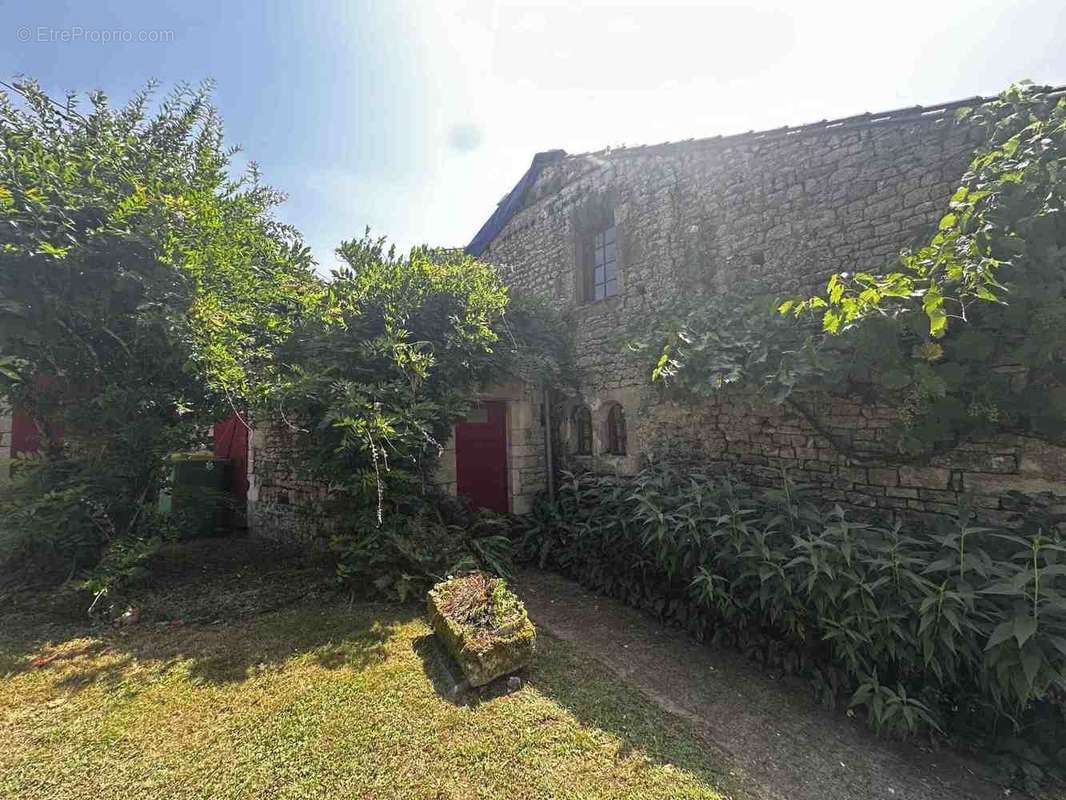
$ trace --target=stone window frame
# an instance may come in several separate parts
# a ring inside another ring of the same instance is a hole
[[[622,227],[616,219],[614,204],[609,197],[601,196],[584,204],[577,212],[574,219],[574,233],[576,241],[576,253],[575,294],[579,306],[590,305],[618,297],[621,293],[623,281],[623,268]],[[598,251],[603,255],[602,261],[604,270],[603,296],[597,297],[595,277]],[[608,280],[607,274],[608,252],[608,234],[613,235],[613,272]],[[611,293],[607,292],[608,284],[613,287]]]
[[[618,245],[617,226],[613,223],[593,234],[592,255],[587,274],[588,288],[587,301],[595,302],[618,294]]]
[[[588,405],[578,404],[572,409],[569,415],[569,419],[572,433],[571,448],[572,455],[583,456],[591,456],[594,452],[594,444],[592,414]]]
[[[625,457],[628,453],[628,432],[624,409],[621,403],[614,402],[609,404],[604,420],[604,434],[602,440],[605,445],[604,452],[608,455]]]

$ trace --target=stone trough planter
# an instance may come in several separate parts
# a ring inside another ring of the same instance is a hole
[[[470,687],[482,686],[501,676],[517,671],[531,663],[535,645],[535,629],[521,602],[507,587],[502,579],[483,573],[472,573],[439,583],[429,592],[427,605],[431,625],[461,669]]]

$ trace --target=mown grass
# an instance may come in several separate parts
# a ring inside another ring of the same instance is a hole
[[[339,798],[719,798],[729,784],[688,724],[667,714],[564,643],[541,634],[537,661],[518,692],[452,697],[455,675],[418,609],[387,606],[307,603],[288,609],[229,623],[164,627],[152,624],[88,634],[67,627],[35,628],[7,619],[0,633],[0,795],[5,798]]]

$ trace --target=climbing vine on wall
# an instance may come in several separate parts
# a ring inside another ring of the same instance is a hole
[[[1049,98],[1045,90],[1021,84],[1008,89],[996,101],[959,112],[957,122],[979,126],[986,134],[928,243],[883,269],[833,274],[821,294],[806,298],[783,299],[737,291],[714,299],[676,304],[671,319],[659,319],[632,343],[639,354],[656,358],[651,377],[683,395],[704,397],[732,384],[749,386],[775,402],[796,402],[796,389],[818,389],[893,406],[900,413],[894,443],[901,453],[920,455],[978,434],[1016,432],[1056,442],[1066,442],[1066,194],[1066,99]]]

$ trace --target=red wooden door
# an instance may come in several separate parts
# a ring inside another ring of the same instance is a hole
[[[22,453],[30,454],[37,453],[40,448],[40,435],[35,423],[28,415],[15,411],[12,417],[11,450],[12,457]]]
[[[232,469],[232,482],[231,491],[239,509],[243,512],[249,484],[247,476],[248,462],[248,429],[240,417],[235,412],[224,420],[214,423],[214,455],[219,458],[229,459]]]
[[[472,410],[468,418],[455,426],[455,443],[458,493],[468,498],[473,508],[483,508],[504,513],[509,511],[506,454],[506,407],[503,401],[483,401]]]

